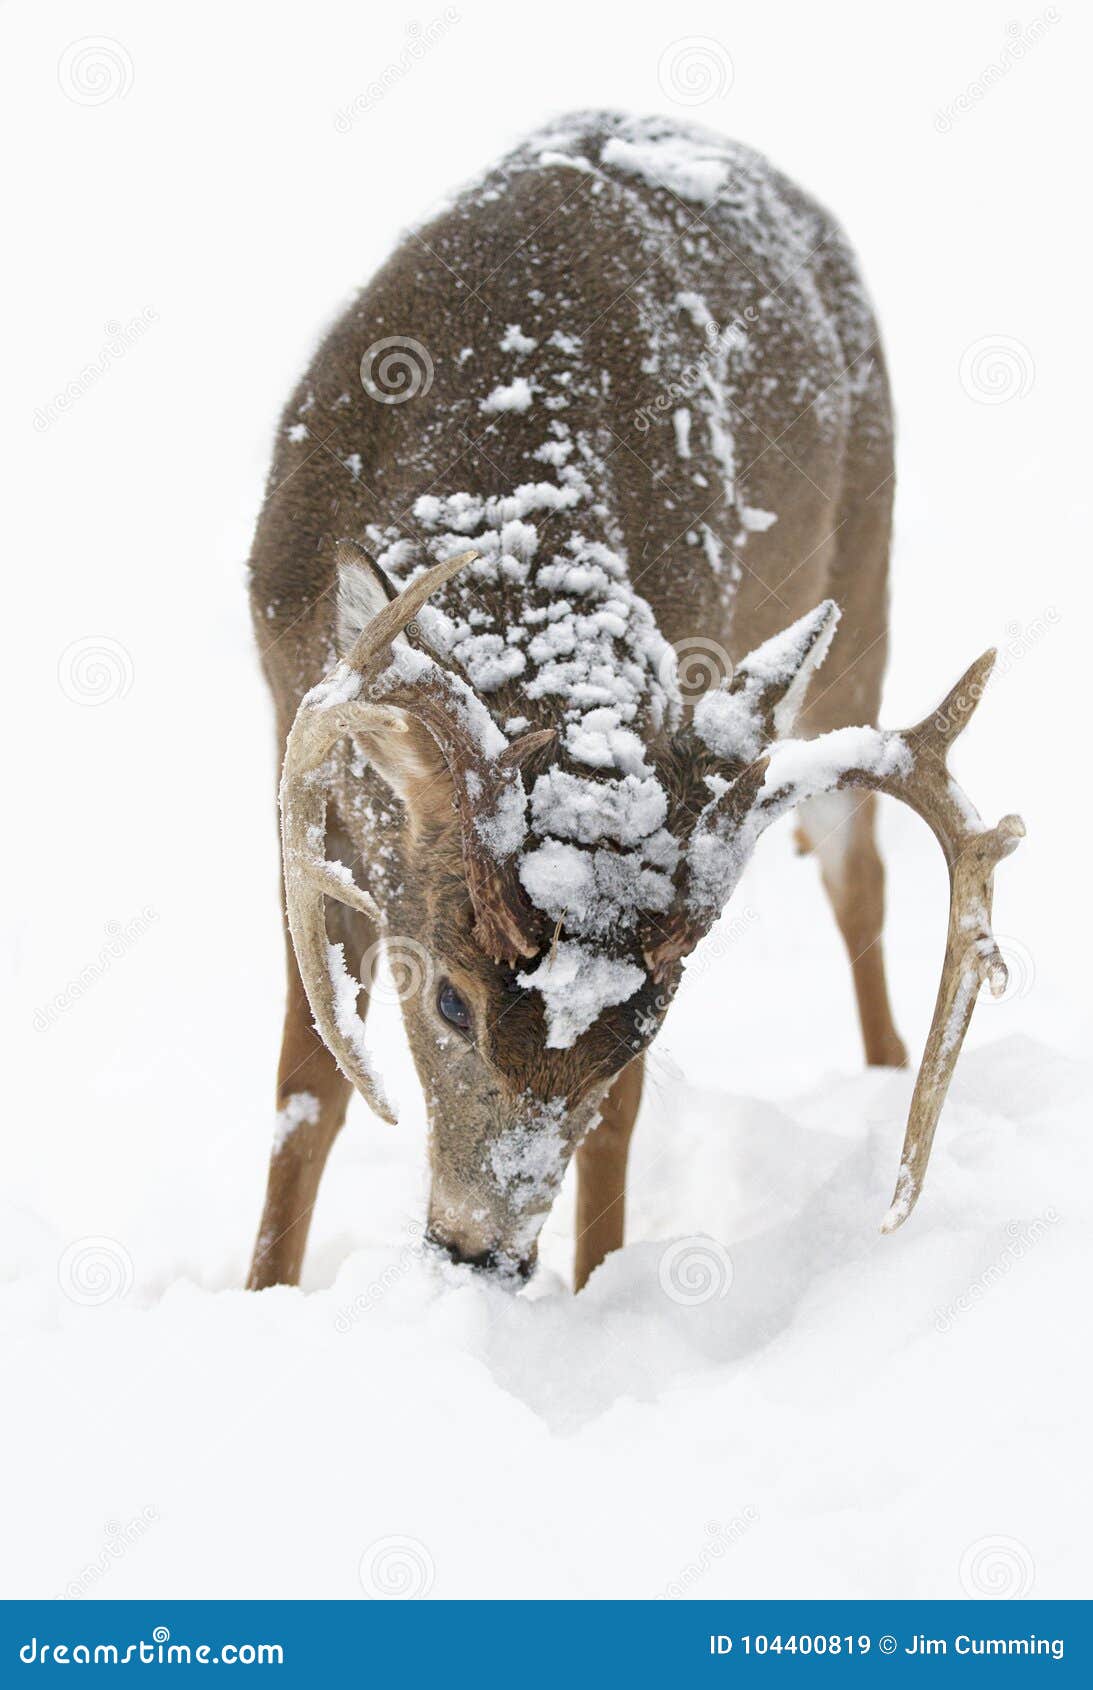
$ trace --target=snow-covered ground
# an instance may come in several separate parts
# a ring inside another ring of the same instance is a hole
[[[134,4],[2,9],[1,109],[27,165],[10,187],[25,263],[9,274],[6,404],[9,719],[22,798],[4,839],[13,966],[0,1248],[6,1595],[1009,1595],[1077,1596],[1088,1573],[1089,1024],[1082,739],[1088,691],[1088,494],[1082,418],[1089,381],[1084,260],[1065,166],[1088,43],[1078,16],[1053,11],[1002,77],[953,116],[953,102],[1016,37],[1007,11],[927,7],[912,36],[880,42],[871,12],[697,7],[685,26],[724,54],[722,90],[696,107],[670,66],[676,20],[614,20],[565,3],[535,48],[537,79],[556,101],[679,111],[759,145],[839,212],[859,249],[887,332],[902,438],[888,723],[913,720],[987,643],[1001,646],[1000,670],[953,763],[987,819],[1019,809],[1030,837],[997,874],[996,922],[1012,986],[977,1011],[916,1215],[891,1239],[878,1234],[894,1178],[911,1078],[861,1070],[847,969],[811,863],[793,857],[786,823],[766,838],[722,922],[696,957],[656,1050],[632,1160],[629,1245],[572,1297],[570,1190],[547,1225],[540,1277],[519,1298],[418,1254],[425,1180],[422,1109],[392,1003],[371,1037],[404,1107],[393,1129],[356,1104],[326,1174],[301,1291],[241,1293],[268,1153],[281,987],[270,724],[248,630],[241,573],[276,412],[319,326],[413,215],[544,116],[521,77],[490,73],[513,29],[492,5],[466,6],[367,110],[352,103],[405,49],[411,8],[318,7],[308,34],[286,7],[228,14],[198,2],[179,33]],[[887,806],[891,968],[899,1023],[917,1054],[929,1019],[944,928],[944,868],[925,828]],[[130,60],[125,93],[100,105],[75,99],[57,64],[71,42],[106,30]],[[108,345],[118,347],[64,409],[53,402]]]

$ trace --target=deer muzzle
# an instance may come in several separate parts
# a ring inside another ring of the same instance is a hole
[[[433,1173],[428,1214],[427,1239],[457,1262],[466,1263],[516,1285],[529,1278],[535,1269],[539,1232],[559,1192],[570,1159],[581,1136],[580,1123],[561,1098],[528,1107],[483,1134],[433,1127],[431,1142]]]

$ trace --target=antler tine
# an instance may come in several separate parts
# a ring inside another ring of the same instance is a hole
[[[374,728],[385,724],[400,732],[404,725],[385,710],[354,704],[328,709],[300,709],[288,737],[281,784],[282,845],[287,917],[296,957],[318,1031],[342,1069],[381,1118],[393,1124],[397,1117],[365,1050],[362,1025],[356,1011],[357,985],[346,972],[342,948],[331,944],[327,935],[324,899],[329,895],[378,920],[381,914],[371,897],[357,885],[348,869],[343,873],[322,855],[326,831],[327,782],[321,768],[336,740],[365,719]]]
[[[981,986],[987,984],[996,997],[1004,991],[1009,974],[991,930],[994,866],[1014,850],[1026,831],[1018,816],[1006,815],[994,829],[985,829],[974,808],[951,775],[946,762],[947,750],[967,725],[980,702],[997,657],[992,647],[970,666],[935,711],[901,736],[910,751],[911,765],[876,780],[863,771],[849,771],[843,784],[869,785],[904,800],[926,820],[943,850],[950,873],[950,903],[945,957],[931,1024],[913,1093],[895,1192],[881,1229],[891,1233],[908,1217],[920,1194],[940,1113]]]
[[[969,723],[981,700],[997,658],[997,649],[992,647],[982,654],[965,672],[938,707],[903,736],[930,751],[943,754]]]
[[[405,587],[369,621],[358,637],[346,659],[349,669],[364,672],[407,625],[416,613],[437,590],[480,555],[476,550],[470,549],[448,560],[433,565]]]
[[[991,929],[994,866],[1013,851],[1026,832],[1020,817],[1010,814],[988,830],[947,767],[946,753],[975,711],[996,659],[991,649],[971,665],[937,710],[904,734],[877,734],[874,752],[863,766],[845,768],[831,786],[862,786],[894,796],[909,805],[927,822],[943,850],[950,874],[950,900],[946,949],[931,1024],[913,1093],[895,1191],[881,1230],[891,1233],[907,1219],[921,1192],[938,1121],[981,985],[988,984],[996,997],[1006,988],[1007,970]]]
[[[895,1192],[882,1229],[891,1233],[908,1217],[921,1191],[937,1123],[980,987],[987,983],[996,996],[1004,990],[1008,973],[991,929],[994,865],[1014,849],[1026,832],[1019,816],[1007,815],[993,828],[987,828],[947,767],[947,750],[974,714],[992,669],[996,653],[990,649],[972,664],[935,711],[901,734],[869,728],[843,728],[810,741],[780,741],[770,748],[769,765],[759,790],[755,790],[754,765],[744,771],[703,811],[687,848],[684,904],[699,932],[712,921],[732,891],[760,833],[791,807],[820,793],[857,786],[888,794],[909,805],[928,823],[943,851],[950,874],[950,902],[945,956],[931,1024],[913,1094]],[[672,959],[693,947],[693,937],[672,931],[659,952]],[[741,802],[751,788],[751,804]]]
[[[930,824],[950,861],[950,902],[945,959],[931,1023],[912,1098],[893,1200],[882,1222],[882,1232],[893,1232],[908,1218],[921,1192],[938,1120],[981,986],[986,983],[995,997],[1004,992],[1009,974],[990,927],[995,864],[1014,850],[1026,831],[1021,819],[1009,814],[992,830],[964,834],[962,839],[940,829],[924,804],[912,804]],[[911,802],[910,790],[894,793]]]

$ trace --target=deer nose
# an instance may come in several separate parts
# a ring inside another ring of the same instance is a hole
[[[456,1240],[440,1237],[431,1227],[425,1234],[427,1243],[444,1254],[455,1263],[470,1266],[474,1269],[507,1278],[515,1277],[524,1283],[531,1277],[535,1266],[535,1254],[525,1260],[519,1260],[497,1248],[490,1248],[474,1251],[465,1247]]]

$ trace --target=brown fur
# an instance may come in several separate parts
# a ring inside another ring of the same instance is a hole
[[[411,507],[420,493],[513,487],[526,480],[543,424],[533,413],[487,424],[471,401],[459,348],[473,346],[478,386],[512,374],[495,349],[501,329],[526,317],[529,265],[545,301],[578,299],[586,361],[612,373],[611,395],[578,420],[603,442],[610,476],[604,494],[630,559],[632,579],[671,644],[701,636],[718,643],[731,664],[828,595],[842,605],[843,625],[804,709],[802,732],[876,721],[887,647],[887,566],[893,481],[892,426],[884,363],[849,251],[834,221],[780,177],[780,193],[817,235],[812,263],[825,308],[821,332],[796,309],[793,277],[783,281],[785,310],[764,317],[764,363],[733,413],[742,498],[779,512],[777,524],[750,535],[731,591],[685,539],[690,523],[715,526],[728,553],[737,556],[735,517],[680,475],[669,422],[638,433],[631,419],[650,398],[634,296],[638,279],[660,264],[670,288],[697,278],[719,322],[730,322],[782,278],[756,278],[719,210],[669,207],[636,180],[599,194],[571,170],[545,166],[510,177],[498,198],[458,202],[419,235],[407,239],[329,333],[286,410],[250,564],[255,627],[283,738],[301,697],[336,657],[334,543],[344,534],[363,540],[370,525],[397,530],[425,550]],[[621,1239],[626,1150],[640,1095],[640,1059],[679,981],[678,964],[624,1005],[606,1011],[570,1051],[545,1049],[542,1003],[475,945],[449,778],[434,743],[416,726],[404,745],[344,789],[338,817],[345,859],[362,879],[377,873],[389,934],[414,936],[475,1012],[475,1036],[467,1041],[439,1020],[434,997],[421,992],[402,1007],[430,1111],[433,1176],[430,1228],[451,1251],[467,1259],[509,1258],[528,1217],[507,1212],[503,1193],[474,1199],[483,1157],[502,1134],[539,1130],[546,1099],[567,1099],[564,1133],[570,1153],[600,1111],[601,1123],[579,1151],[578,1284]],[[274,1161],[250,1285],[296,1282],[323,1161],[344,1116],[347,1087],[316,1040],[292,958],[279,1091],[307,1089],[321,1101],[318,1122],[301,1125]],[[869,802],[823,851],[824,879],[851,956],[868,1061],[903,1060],[888,1004],[881,955],[883,882]],[[358,371],[366,347],[391,334],[410,334],[430,350],[435,373],[430,393],[403,405],[377,405],[363,390]],[[645,728],[651,758],[671,798],[674,833],[694,814],[702,763]],[[641,219],[654,202],[670,231],[706,227],[716,236],[716,264],[684,261],[681,235],[651,255]],[[850,368],[859,372],[841,422],[821,418],[823,400]],[[559,547],[582,520],[562,512],[541,523],[545,541]],[[523,705],[504,687],[487,700],[497,720]],[[544,699],[532,726],[556,726],[556,707]],[[493,588],[490,609],[505,617],[504,588]],[[378,844],[394,848],[395,860],[377,865]],[[355,944],[373,939],[358,917]],[[307,439],[288,438],[302,418]]]

